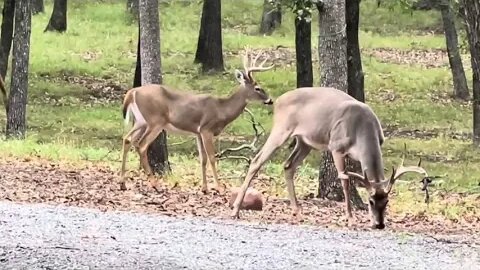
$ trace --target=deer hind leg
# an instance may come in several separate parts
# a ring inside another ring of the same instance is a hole
[[[126,190],[125,177],[126,163],[126,159],[129,151],[131,147],[132,143],[136,138],[141,130],[145,126],[141,125],[134,125],[134,127],[125,135],[123,139],[122,152],[122,160],[120,178],[119,185],[121,190]]]
[[[234,218],[239,218],[239,214],[240,206],[243,201],[246,191],[250,185],[253,178],[258,172],[261,167],[270,157],[289,137],[292,133],[287,129],[282,127],[274,126],[267,140],[261,150],[257,154],[252,161],[249,167],[247,174],[243,183],[240,188],[236,198],[233,204],[233,209],[230,215]]]
[[[207,158],[208,160],[207,154],[205,150],[201,136],[202,135],[198,135],[197,138],[197,146],[199,154],[199,158],[201,163],[202,177],[202,192],[206,193],[208,192],[207,179],[206,174]]]
[[[300,207],[299,207],[295,192],[294,182],[293,177],[294,179],[295,172],[298,166],[302,164],[303,161],[310,152],[312,148],[303,142],[301,138],[297,137],[295,147],[286,161],[284,165],[284,170],[286,183],[289,196],[290,204],[292,210],[292,214],[295,216],[300,213]]]
[[[150,145],[159,135],[163,129],[161,125],[157,125],[146,129],[142,139],[139,143],[138,149],[141,161],[149,182],[152,187],[158,192],[159,191],[157,187],[157,182],[150,166],[148,162],[147,150]]]
[[[214,138],[213,134],[209,132],[202,132],[201,134],[201,138],[203,143],[204,149],[208,157],[214,178],[215,186],[218,191],[222,191],[223,189],[220,184],[218,178],[217,170],[216,165],[215,149],[214,144],[213,142]]]
[[[341,182],[343,189],[345,200],[345,206],[344,210],[346,216],[350,223],[353,219],[352,210],[351,205],[349,187],[349,178],[345,173],[345,156],[343,153],[334,150],[332,153],[333,160],[338,174],[338,178],[342,181]]]

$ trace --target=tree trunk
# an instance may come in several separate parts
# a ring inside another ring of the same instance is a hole
[[[361,56],[358,33],[359,27],[360,0],[348,0],[346,6],[346,20],[347,42],[347,58],[348,94],[360,101],[365,102],[364,87],[364,73],[363,73]]]
[[[135,19],[138,19],[139,9],[139,0],[127,0],[127,10],[130,14],[134,16]]]
[[[222,49],[221,15],[221,0],[204,0],[201,22],[196,53],[194,62],[202,64],[202,72],[219,71],[224,71],[224,65]]]
[[[67,29],[67,0],[54,0],[54,4],[52,14],[51,16],[48,24],[44,31],[44,32],[49,31],[65,32]]]
[[[32,14],[35,15],[39,13],[43,13],[44,11],[44,1],[42,0],[31,0],[31,6]]]
[[[14,29],[13,46],[11,88],[9,98],[9,112],[7,113],[6,138],[17,138],[21,139],[25,138],[26,128],[26,107],[27,101],[28,79],[29,56],[30,50],[31,18],[30,1],[15,1]]]
[[[271,35],[275,29],[276,29],[281,26],[282,16],[281,5],[277,4],[273,5],[268,1],[270,0],[264,0],[262,17],[260,25],[260,33],[262,34]]]
[[[139,5],[140,44],[141,72],[141,79],[142,85],[151,84],[158,84],[162,83],[161,65],[160,42],[159,14],[158,9],[158,0],[140,0]],[[168,161],[167,141],[166,132],[164,130],[152,143],[149,147],[147,153],[149,163],[154,173],[161,175],[171,170]]]
[[[476,0],[462,0],[464,16],[465,19],[467,36],[470,49],[473,78],[473,142],[476,146],[480,146],[480,20],[479,22],[480,14],[480,3]]]
[[[452,95],[456,98],[465,100],[469,98],[469,92],[466,77],[461,58],[458,45],[458,38],[456,29],[455,24],[455,20],[453,12],[451,5],[450,0],[438,0],[438,6],[440,10],[443,22],[446,43],[450,66],[452,74],[454,90]]]
[[[347,69],[347,50],[345,0],[332,0],[317,6],[319,11],[319,43],[318,47],[320,64],[320,82],[321,86],[333,87],[346,92],[348,88]],[[334,165],[332,156],[330,152],[326,151],[323,156],[323,160],[320,168],[319,177],[319,190],[318,197],[339,201],[344,201],[344,196],[341,184],[337,177],[337,172]],[[351,182],[350,189],[352,204],[357,208],[366,209],[364,204],[359,195],[355,185]],[[351,171],[358,172],[358,168],[352,161],[347,158],[347,170]]]
[[[2,20],[0,40],[0,75],[5,79],[8,67],[8,63],[12,42],[14,22],[15,0],[5,0],[2,13]]]
[[[296,64],[297,82],[297,87],[309,87],[313,86],[312,56],[311,47],[311,22],[306,20],[305,18],[300,19],[296,16],[295,23]]]

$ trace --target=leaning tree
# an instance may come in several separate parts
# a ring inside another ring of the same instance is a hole
[[[15,1],[14,28],[12,60],[11,84],[8,105],[6,132],[7,138],[17,138],[21,139],[25,138],[26,128],[26,109],[27,101],[28,79],[29,58],[30,50],[31,20],[31,5],[30,1]]]

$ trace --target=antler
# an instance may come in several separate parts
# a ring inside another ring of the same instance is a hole
[[[261,49],[259,52],[255,57],[251,56],[249,60],[250,49],[249,47],[245,47],[245,53],[243,56],[243,63],[246,76],[247,74],[250,78],[251,77],[251,73],[255,72],[259,72],[268,70],[274,67],[274,65],[269,66],[267,67],[263,67],[263,66],[269,58],[268,53],[265,58],[261,63],[260,65],[256,66],[256,63],[263,51]]]
[[[391,190],[396,180],[402,176],[404,174],[408,172],[414,172],[425,175],[424,176],[424,177],[428,177],[428,172],[427,174],[426,170],[421,167],[421,158],[420,158],[417,166],[403,166],[406,153],[406,142],[404,145],[404,151],[402,155],[402,159],[399,166],[396,168],[398,169],[392,168],[392,174],[389,180],[388,179],[388,184],[386,188],[385,189],[388,194]]]

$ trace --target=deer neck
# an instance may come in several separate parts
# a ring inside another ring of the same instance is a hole
[[[242,113],[247,104],[247,94],[245,90],[241,87],[240,86],[233,94],[228,97],[221,100],[220,101],[221,107],[222,105],[223,118],[227,120],[227,122],[233,121],[236,118]]]
[[[366,144],[363,153],[361,162],[362,170],[366,173],[368,180],[374,182],[380,182],[385,179],[384,174],[384,167],[382,155],[381,150],[379,145],[373,143],[371,144]]]

